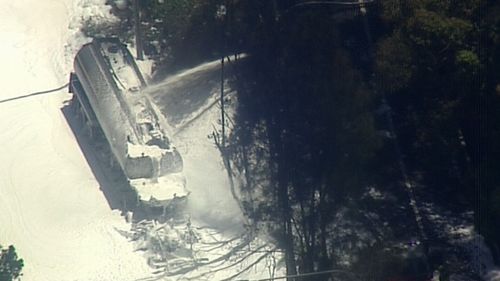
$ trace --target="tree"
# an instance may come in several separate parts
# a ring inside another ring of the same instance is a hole
[[[219,58],[223,47],[222,37],[227,30],[225,30],[224,21],[219,20],[216,15],[218,7],[223,4],[230,1],[220,0],[175,0],[165,1],[149,0],[147,1],[141,1],[145,31],[145,40],[149,50],[155,53],[155,58],[158,60],[160,73],[156,73],[160,76],[190,67],[204,61]]]
[[[15,247],[11,245],[7,249],[3,249],[0,245],[0,281],[11,281],[16,279],[21,275],[21,271],[24,265],[23,259],[19,259],[16,252]]]
[[[476,173],[479,180],[480,202],[480,208],[477,217],[477,225],[481,232],[485,237],[497,264],[500,264],[500,225],[496,222],[500,221],[500,177],[497,172],[500,167],[500,150],[497,144],[500,140],[500,79],[498,76],[500,69],[498,62],[500,59],[500,3],[493,1],[487,1],[486,11],[486,15],[484,15],[482,24],[484,37],[482,63],[484,63],[483,75],[486,79],[485,83],[484,92],[480,94],[482,99],[481,108],[481,114],[475,121],[481,125],[478,135],[480,136],[479,143],[476,147],[481,156],[474,162],[478,162]]]
[[[402,34],[395,33],[395,34],[387,38],[382,39],[378,44],[375,65],[376,71],[379,75],[377,81],[378,87],[384,91],[391,93],[398,91],[408,86],[413,75],[413,71],[414,67],[411,48],[400,38]]]
[[[403,147],[413,168],[423,174],[429,191],[436,190],[447,200],[455,203],[460,199],[460,210],[464,206],[475,211],[475,224],[480,234],[484,235],[498,264],[500,260],[500,229],[496,223],[500,218],[500,179],[497,172],[500,165],[500,155],[497,143],[500,138],[500,110],[500,81],[498,77],[500,53],[500,5],[498,1],[464,0],[457,1],[423,0],[408,1],[388,0],[381,3],[381,20],[388,28],[378,45],[376,75],[382,79],[378,89],[386,92],[396,112],[399,132],[402,137]]]
[[[469,158],[471,144],[477,143],[474,125],[470,127],[471,121],[479,114],[476,110],[481,84],[480,38],[478,31],[481,27],[479,21],[480,1],[472,0],[455,1],[419,0],[409,2],[393,0],[383,2],[381,20],[389,27],[377,45],[375,69],[378,89],[387,93],[397,116],[396,125],[402,136],[401,141],[411,167],[427,175],[426,183],[432,186],[440,186],[443,190],[457,199],[472,198],[473,183],[472,168]]]
[[[289,6],[282,7],[272,1],[251,1],[246,3],[245,11],[252,11],[253,17],[247,14],[241,27],[248,28],[245,47],[251,55],[245,59],[250,70],[236,78],[234,87],[238,90],[238,108],[232,147],[240,147],[234,158],[244,168],[248,183],[255,183],[255,173],[259,167],[266,167],[270,176],[269,182],[260,182],[266,190],[268,205],[274,207],[259,211],[259,216],[268,220],[285,253],[285,261],[288,274],[305,273],[334,268],[338,262],[333,249],[335,235],[331,229],[336,214],[349,200],[358,198],[369,181],[370,172],[366,169],[380,146],[380,141],[376,133],[373,114],[375,95],[368,89],[361,71],[352,63],[351,53],[342,47],[342,38],[337,19],[331,16],[337,11],[318,7],[291,11]],[[257,153],[263,145],[266,149],[266,164],[262,165]],[[241,159],[258,159],[257,165]]]
[[[483,199],[485,212],[500,213],[497,202],[499,195],[497,165],[481,160],[481,152],[474,148],[487,137],[476,132],[482,118],[476,109],[480,99],[489,96],[488,115],[496,121],[487,123],[493,127],[498,119],[499,90],[485,93],[500,88],[498,81],[498,47],[491,48],[491,53],[484,55],[479,33],[485,30],[480,14],[481,0],[444,1],[440,0],[381,0],[370,17],[375,49],[367,51],[366,36],[359,21],[331,6],[297,5],[297,0],[251,0],[174,0],[169,1],[150,1],[145,10],[152,24],[152,40],[159,44],[170,70],[220,56],[222,49],[228,53],[244,52],[250,54],[237,65],[243,65],[230,80],[231,87],[238,92],[238,108],[228,146],[233,166],[245,177],[242,190],[250,195],[244,204],[251,217],[258,222],[267,221],[285,253],[289,274],[310,272],[336,266],[334,246],[336,242],[332,228],[337,212],[356,201],[367,186],[376,185],[382,189],[400,180],[391,166],[374,182],[376,168],[380,169],[392,146],[383,142],[385,153],[380,151],[382,142],[375,130],[385,121],[374,115],[379,93],[384,92],[394,112],[396,130],[410,172],[417,171],[426,191],[439,190],[445,200],[461,197],[471,208],[475,184],[487,165],[490,176],[484,185],[489,187]],[[498,44],[498,13],[489,12],[488,44]],[[216,8],[222,4],[226,5],[228,13],[225,23],[215,20]],[[499,230],[491,227],[481,232],[497,240]],[[489,137],[491,146],[498,142],[499,129],[495,127]],[[486,83],[481,72],[486,66],[494,70],[487,75],[495,81]]]

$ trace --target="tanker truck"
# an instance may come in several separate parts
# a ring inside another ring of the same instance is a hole
[[[167,125],[163,118],[149,98],[141,93],[146,86],[146,82],[128,48],[116,38],[100,38],[82,46],[75,58],[73,71],[70,76],[69,90],[74,96],[73,101],[77,104],[79,111],[85,119],[85,125],[89,132],[101,132],[109,146],[111,154],[126,178],[129,186],[137,195],[139,202],[151,207],[166,207],[175,201],[184,200],[188,194],[183,173],[183,162],[181,156],[167,135]]]

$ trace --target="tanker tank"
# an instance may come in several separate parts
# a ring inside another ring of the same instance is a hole
[[[158,113],[149,98],[141,92],[146,86],[146,82],[126,46],[117,39],[112,38],[96,39],[81,48],[75,57],[74,68],[70,81],[70,92],[74,93],[90,127],[100,127],[114,157],[141,201],[154,206],[164,206],[174,199],[185,198],[188,193],[185,187],[185,179],[182,173],[183,165],[181,156],[168,138],[166,128],[162,127],[161,113]]]

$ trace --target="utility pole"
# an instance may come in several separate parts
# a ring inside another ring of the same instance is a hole
[[[134,0],[134,12],[135,26],[136,44],[137,58],[138,60],[142,60],[144,59],[143,52],[142,35],[141,24],[141,15],[139,3],[139,0]]]

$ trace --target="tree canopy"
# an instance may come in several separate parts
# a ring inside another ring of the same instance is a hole
[[[10,245],[7,249],[3,249],[0,245],[0,281],[11,281],[16,279],[21,276],[21,271],[24,265],[23,259],[18,258],[16,251],[14,246]]]
[[[373,256],[381,257],[370,267],[364,267],[376,280],[386,280],[401,261],[399,256],[386,254],[392,242],[406,238],[416,231],[407,218],[411,217],[406,197],[404,180],[414,183],[417,196],[459,212],[472,209],[476,215],[476,227],[486,238],[498,261],[500,257],[499,227],[494,222],[499,219],[500,181],[498,174],[500,151],[497,145],[500,135],[500,101],[499,56],[500,4],[493,1],[467,0],[452,1],[430,0],[384,0],[368,7],[367,15],[358,7],[345,8],[323,1],[308,1],[245,0],[187,0],[155,1],[143,1],[147,43],[155,47],[159,69],[173,71],[210,59],[245,52],[250,55],[240,62],[229,83],[238,93],[238,107],[233,132],[224,151],[243,177],[242,192],[247,194],[244,204],[249,216],[257,222],[266,224],[284,250],[288,272],[292,274],[336,267],[355,269]],[[399,199],[393,207],[366,200],[366,194],[375,189]],[[343,245],[349,245],[351,260],[343,260]],[[363,223],[355,226],[340,225],[347,219]],[[362,235],[362,228],[367,228],[375,242]],[[391,108],[389,122],[383,108]],[[226,12],[223,16],[218,12],[223,5]],[[429,265],[437,269],[442,261]]]

